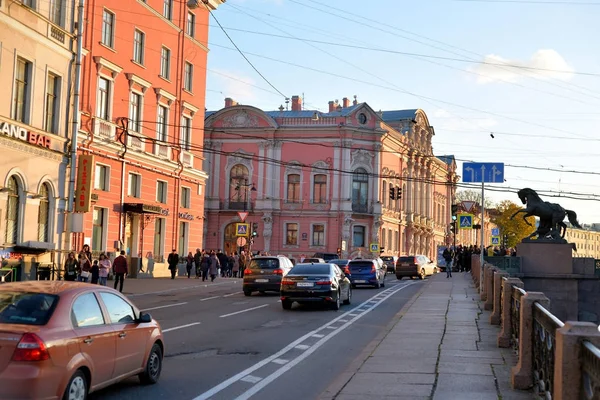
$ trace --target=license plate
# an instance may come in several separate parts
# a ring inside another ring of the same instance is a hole
[[[256,279],[255,282],[258,283],[266,283],[270,281],[267,279]]]
[[[405,267],[409,266],[409,264],[407,263],[402,263],[401,265]]]
[[[313,287],[314,285],[314,283],[310,282],[298,282],[297,285],[297,287]]]
[[[365,283],[368,281],[364,280],[355,280],[355,283]]]

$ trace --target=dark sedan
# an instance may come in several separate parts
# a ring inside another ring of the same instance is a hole
[[[320,302],[331,305],[334,310],[339,310],[341,303],[350,304],[352,295],[352,290],[350,281],[341,269],[336,265],[328,263],[315,263],[311,264],[299,264],[294,267],[281,282],[281,300],[283,309],[290,310],[294,302],[298,302],[300,304],[314,302]]]

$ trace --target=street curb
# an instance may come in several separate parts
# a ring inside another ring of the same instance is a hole
[[[364,349],[334,381],[315,399],[320,400],[334,400],[346,385],[360,369],[364,363],[373,353],[383,340],[401,319],[415,302],[423,293],[430,283],[429,279],[398,312],[378,336],[371,341]]]

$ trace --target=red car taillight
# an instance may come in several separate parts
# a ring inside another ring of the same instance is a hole
[[[275,269],[273,272],[274,275],[283,275],[283,269]]]
[[[376,267],[373,265],[371,269],[371,273],[376,273]]]
[[[317,280],[316,285],[330,285],[333,283],[329,280],[323,280],[322,281],[318,281]]]
[[[247,268],[247,269],[244,270],[244,275],[250,275],[252,274],[252,270]]]
[[[27,333],[22,336],[12,356],[12,361],[41,361],[48,360],[50,357],[44,342],[36,335],[32,333]]]
[[[343,272],[347,275],[350,275],[351,274],[350,269],[348,265],[347,265],[343,268]]]
[[[291,280],[284,280],[286,279],[282,280],[281,284],[285,286],[286,285],[294,285],[295,282]]]

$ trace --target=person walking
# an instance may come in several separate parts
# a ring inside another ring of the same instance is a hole
[[[192,268],[194,264],[194,256],[192,252],[189,252],[187,257],[186,260],[186,266],[187,278],[190,279],[191,273]]]
[[[202,280],[203,282],[208,279],[208,275],[211,263],[210,256],[207,252],[204,252],[202,256],[201,265],[202,276]]]
[[[210,271],[209,271],[211,279],[211,282],[215,282],[214,281],[218,273],[221,266],[218,258],[213,250],[210,255]]]
[[[233,265],[232,270],[234,279],[235,278],[237,278],[240,267],[239,256],[236,251],[234,254],[233,252]]]
[[[63,276],[65,281],[75,281],[77,278],[77,274],[78,264],[77,260],[76,260],[73,252],[70,252],[64,264],[64,274]]]
[[[100,285],[107,286],[107,281],[110,269],[111,269],[111,263],[109,259],[106,255],[105,253],[101,253],[99,257],[99,278],[98,282]]]
[[[447,278],[451,278],[452,276],[452,267],[453,269],[452,262],[452,254],[447,247],[443,252],[443,257],[446,263],[446,266]]]
[[[199,279],[201,275],[201,268],[202,254],[199,248],[198,249],[197,247],[196,252],[194,255],[194,259],[195,269],[196,279]]]
[[[171,273],[171,279],[175,279],[175,278],[177,271],[177,266],[179,262],[179,256],[176,251],[176,249],[172,249],[172,252],[169,254],[167,262],[168,262],[168,267]]]
[[[92,266],[91,261],[86,252],[82,251],[79,255],[79,266],[78,270],[79,274],[78,281],[83,282],[88,282],[91,276],[91,270]]]
[[[123,290],[124,277],[128,274],[128,265],[124,250],[121,250],[119,256],[114,259],[113,266],[113,273],[115,277],[114,289],[117,289],[117,285],[119,284],[119,291],[122,292]]]

